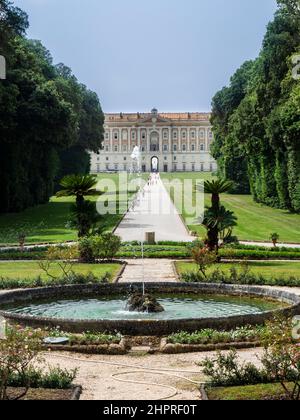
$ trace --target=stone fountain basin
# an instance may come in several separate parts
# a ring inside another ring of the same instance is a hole
[[[286,307],[262,313],[238,316],[231,316],[216,318],[157,320],[83,320],[46,318],[12,313],[5,311],[4,306],[9,305],[28,303],[44,300],[59,300],[71,298],[91,298],[127,294],[130,288],[130,284],[76,285],[19,290],[6,292],[0,295],[0,316],[4,317],[9,323],[36,328],[60,328],[64,332],[81,333],[85,331],[100,332],[119,332],[124,335],[141,336],[162,336],[181,331],[193,332],[201,329],[210,328],[221,330],[230,330],[240,326],[264,324],[268,320],[272,319],[277,314],[282,314],[288,316],[300,314],[300,295],[275,287],[248,286],[215,284],[149,283],[147,287],[147,293],[162,294],[174,294],[219,295],[253,297],[262,298],[285,303]],[[142,292],[142,283],[131,284]]]

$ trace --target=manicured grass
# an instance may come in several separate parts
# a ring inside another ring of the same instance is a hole
[[[18,234],[22,232],[26,233],[26,243],[52,243],[69,241],[73,241],[77,239],[76,231],[67,226],[70,219],[70,204],[75,201],[71,198],[60,198],[52,197],[49,203],[31,208],[21,213],[13,214],[0,215],[0,244],[17,244],[18,240]],[[118,174],[102,174],[98,176],[99,181],[106,179],[110,182],[115,183],[116,187],[118,214],[111,214],[103,216],[103,223],[108,231],[112,231],[128,208],[128,203],[134,194],[133,188],[127,192],[126,184],[122,178],[120,184]],[[102,196],[98,197],[91,197],[90,200],[98,201],[105,203],[107,197]]]
[[[248,386],[231,387],[221,388],[212,388],[207,390],[207,393],[210,400],[256,400],[281,399],[284,395],[284,390],[280,384],[258,384],[260,385]],[[288,387],[292,390],[292,384],[288,384]]]
[[[43,280],[47,280],[47,276],[43,270],[39,267],[38,262],[0,262],[0,277],[12,279],[24,279],[29,280],[34,279],[40,276]],[[90,273],[94,274],[95,276],[99,278],[103,276],[107,273],[111,274],[113,279],[115,277],[120,269],[120,264],[75,264],[73,268],[74,272],[78,274],[88,275]],[[54,263],[50,271],[51,275],[58,276],[62,276],[62,273],[57,264]]]
[[[264,262],[249,262],[249,268],[253,274],[262,275],[267,278],[272,278],[276,277],[285,278],[293,277],[300,278],[300,262],[270,262],[266,261]],[[179,273],[181,274],[189,272],[195,272],[198,270],[197,265],[192,262],[176,262],[176,266]],[[210,267],[207,271],[208,274],[217,269],[228,273],[231,267],[239,267],[238,263],[233,264],[216,264]]]
[[[300,243],[300,214],[292,214],[284,210],[274,209],[254,202],[252,196],[248,195],[237,195],[223,194],[221,197],[222,202],[228,210],[234,211],[238,219],[238,226],[234,229],[234,233],[240,240],[259,241],[270,241],[270,233],[277,232],[280,236],[280,241],[295,243]],[[161,174],[163,180],[172,180],[177,179],[182,180],[187,179],[191,179],[196,187],[198,180],[205,179],[211,179],[212,175],[208,173],[176,173],[172,174]],[[203,227],[196,223],[188,226],[192,231],[196,231],[203,237],[206,231]],[[189,205],[195,203],[195,193],[192,198],[188,191],[184,191],[184,196],[185,202]],[[208,206],[210,198],[206,195],[205,202]],[[183,209],[183,217],[187,219],[187,213]],[[180,208],[178,201],[174,203]]]

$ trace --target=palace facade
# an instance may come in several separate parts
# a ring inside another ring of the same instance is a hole
[[[210,148],[213,137],[209,113],[159,113],[155,108],[150,113],[122,114],[105,114],[105,136],[102,150],[97,153],[91,153],[91,169],[92,173],[107,172],[130,171],[132,167],[132,152],[137,145],[141,153],[140,164],[140,171],[145,172],[157,171],[162,172],[214,171],[218,168],[216,162],[210,154]]]

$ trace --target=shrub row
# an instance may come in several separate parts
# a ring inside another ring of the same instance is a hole
[[[36,388],[51,389],[67,389],[71,388],[73,382],[77,374],[77,369],[71,370],[62,369],[58,367],[49,367],[48,372],[44,372],[40,369],[32,367],[25,375],[20,373],[15,372],[10,374],[8,381],[8,386],[13,387],[25,387],[29,384],[30,388],[38,389]],[[1,375],[1,369],[0,371],[0,377]]]
[[[181,280],[187,283],[212,283],[229,284],[252,285],[260,285],[277,286],[300,287],[300,278],[292,277],[279,277],[267,278],[262,275],[257,275],[249,272],[245,273],[241,272],[235,268],[233,266],[228,274],[220,270],[216,270],[209,274],[205,277],[199,272],[192,272],[182,273]]]
[[[240,246],[242,248],[222,248],[220,251],[220,257],[227,259],[241,259],[264,260],[268,260],[272,259],[279,260],[300,260],[300,250],[283,248],[266,249],[257,247],[257,249]],[[176,258],[181,259],[190,257],[190,250],[188,247],[181,245],[163,243],[159,245],[146,245],[144,249],[144,254],[146,258]],[[46,258],[47,250],[45,249],[38,250],[34,250],[21,252],[20,250],[0,251],[0,260],[42,260]],[[117,254],[117,257],[124,258],[142,258],[141,246],[138,244],[126,243],[128,244],[122,244],[121,248]]]
[[[52,330],[47,332],[47,336],[52,337],[65,337],[69,339],[69,345],[98,345],[115,344],[119,344],[122,338],[121,334],[110,334],[100,333],[86,332],[82,334],[72,334],[63,332],[59,330]]]
[[[55,279],[47,280],[41,278],[40,276],[33,279],[15,279],[0,277],[0,290],[10,289],[29,288],[34,288],[48,286],[57,286],[81,284],[89,284],[108,283],[111,279],[111,273],[106,273],[100,278],[95,276],[91,273],[87,275],[77,274],[72,273],[67,277],[63,277]]]
[[[185,344],[198,345],[225,343],[244,342],[251,342],[260,341],[263,337],[266,332],[266,327],[262,326],[252,327],[241,327],[231,331],[219,331],[211,329],[206,329],[193,333],[181,332],[171,335],[167,338],[167,342],[173,344]]]

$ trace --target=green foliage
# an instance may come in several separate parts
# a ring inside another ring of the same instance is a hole
[[[65,337],[69,339],[69,345],[100,345],[115,344],[119,344],[122,338],[121,334],[111,334],[92,332],[85,332],[82,334],[72,334],[64,332],[60,330],[51,330],[45,334],[50,337]]]
[[[248,326],[250,327],[241,327],[231,331],[219,331],[211,329],[206,329],[193,333],[181,332],[170,335],[167,339],[169,343],[178,344],[176,343],[183,344],[199,345],[214,344],[225,343],[244,342],[248,342],[261,341],[264,336],[266,331],[265,327],[260,326],[254,327]]]
[[[100,277],[96,277],[95,275],[91,273],[87,275],[75,273],[70,273],[67,277],[51,278],[51,280],[44,280],[43,278],[39,277],[27,279],[19,279],[0,277],[0,290],[16,289],[27,288],[33,288],[49,286],[63,286],[67,285],[88,284],[95,284],[106,283],[110,282],[112,275],[108,272]]]
[[[5,56],[8,64],[6,80],[0,82],[0,190],[1,194],[0,213],[11,212],[18,212],[35,205],[47,203],[54,190],[54,185],[63,163],[62,158],[64,151],[80,146],[84,160],[86,158],[86,150],[100,149],[103,138],[103,114],[96,94],[89,91],[77,81],[70,71],[62,71],[64,65],[54,66],[51,55],[39,41],[28,40],[24,35],[28,25],[27,15],[6,0],[1,0],[0,41],[0,54]]]
[[[30,386],[27,376],[33,362],[36,361],[37,357],[41,350],[41,335],[39,331],[32,331],[28,329],[18,329],[8,328],[6,332],[6,337],[0,340],[0,400],[9,400],[7,389],[9,385],[9,380],[12,375],[17,375],[23,379],[23,386],[24,388],[17,397],[13,398],[17,400],[23,398],[27,393]]]
[[[216,263],[217,259],[217,254],[214,252],[209,251],[207,248],[201,247],[196,247],[191,250],[193,260],[194,260],[198,267],[200,272],[204,278],[207,278],[206,272],[208,268],[209,267],[215,263]]]
[[[203,368],[203,372],[209,379],[209,385],[216,387],[221,386],[255,385],[256,384],[267,383],[272,382],[266,373],[258,368],[252,363],[246,363],[240,364],[237,352],[235,350],[231,350],[228,354],[218,353],[214,359],[210,358],[206,358],[203,363],[198,364]]]
[[[93,239],[93,249],[94,257],[98,259],[105,260],[112,260],[115,258],[121,247],[121,237],[117,236],[112,233],[106,233],[99,236],[95,236]]]
[[[288,209],[295,212],[300,212],[300,198],[299,193],[300,177],[299,126],[300,112],[300,87],[298,81],[292,78],[292,57],[300,51],[300,23],[299,0],[278,0],[279,8],[272,22],[268,26],[260,56],[253,62],[248,62],[243,65],[232,78],[230,86],[217,93],[213,100],[213,109],[212,122],[214,127],[215,141],[212,147],[214,157],[218,160],[220,175],[225,178],[236,182],[237,192],[244,193],[250,189],[255,200],[270,206]]]
[[[261,286],[265,285],[272,286],[279,286],[300,287],[300,279],[297,277],[276,277],[276,276],[268,278],[264,276],[251,273],[247,267],[241,271],[234,267],[231,267],[229,273],[224,272],[220,269],[215,270],[207,275],[205,279],[202,274],[198,272],[186,272],[181,275],[181,280],[187,283],[205,283],[228,284],[251,285],[257,285]]]
[[[228,354],[222,354],[220,351],[214,359],[206,358],[204,362],[199,365],[203,367],[204,374],[208,376],[210,385],[215,386],[224,386],[253,385],[263,383],[280,383],[288,400],[300,400],[300,350],[299,346],[295,345],[295,341],[292,336],[293,320],[280,317],[269,322],[263,335],[265,348],[263,355],[260,360],[263,367],[258,368],[252,363],[248,363],[240,364],[236,350],[232,351]],[[292,387],[289,386],[293,383]]]
[[[16,372],[10,375],[8,379],[8,386],[13,387],[17,387],[21,388],[28,384],[30,388],[36,389],[40,388],[45,389],[68,389],[72,387],[73,382],[77,375],[78,371],[77,369],[69,370],[58,367],[49,367],[47,372],[42,369],[33,367],[31,367],[24,376],[23,376]]]
[[[96,190],[97,178],[95,175],[84,175],[77,174],[73,175],[66,175],[60,182],[60,184],[63,189],[57,192],[56,197],[76,197],[76,201],[78,204],[84,202],[84,197],[89,196],[96,196],[100,195],[100,192]]]

